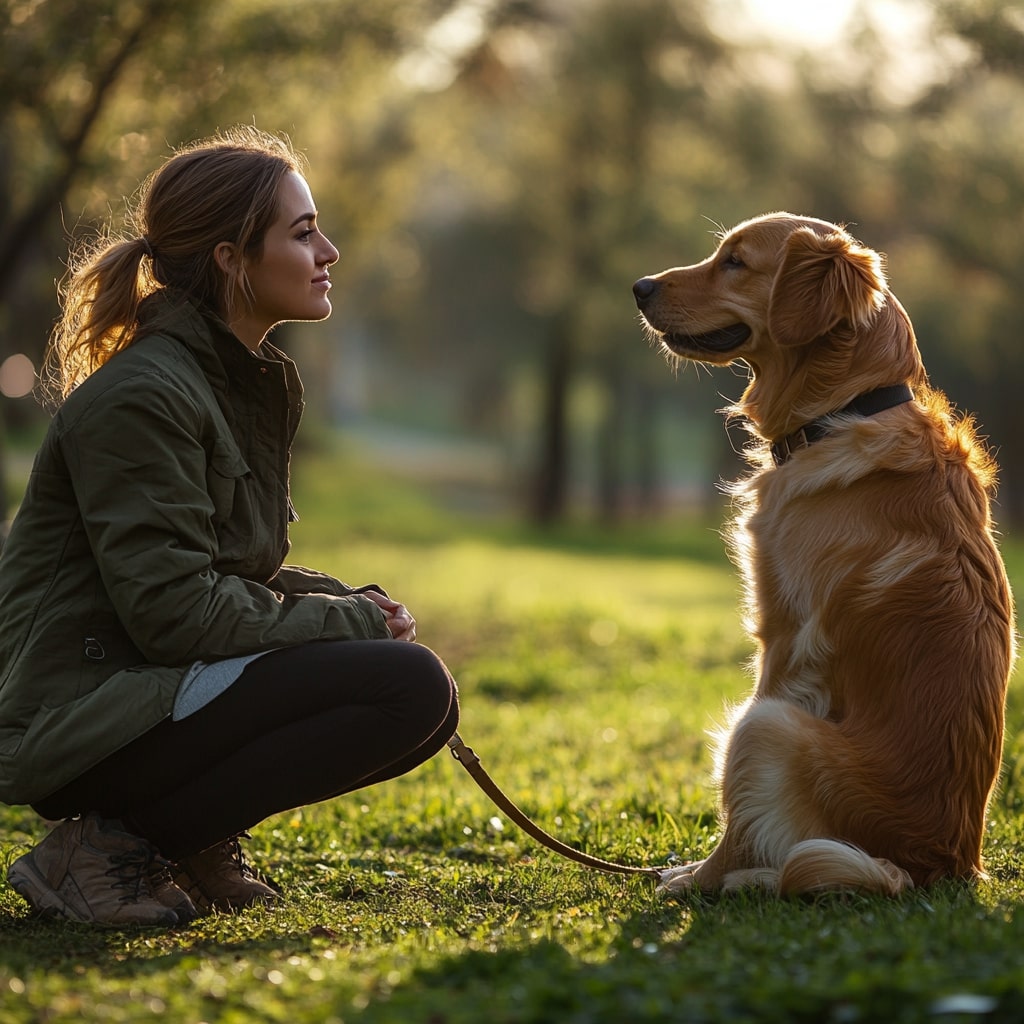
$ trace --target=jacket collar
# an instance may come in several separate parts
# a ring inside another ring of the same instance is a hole
[[[284,363],[288,391],[300,390],[293,361],[284,353],[265,341],[255,354],[247,349],[219,316],[198,306],[185,294],[172,288],[164,288],[144,299],[139,309],[139,333],[160,333],[174,338],[193,354],[211,385],[222,394],[229,389],[229,382],[244,379],[246,374],[255,372],[254,367],[261,362]]]

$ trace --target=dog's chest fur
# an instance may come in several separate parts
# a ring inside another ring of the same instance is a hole
[[[849,643],[849,637],[838,635],[845,601],[872,599],[918,569],[928,552],[898,534],[898,527],[886,522],[886,509],[875,505],[870,480],[862,459],[856,472],[843,462],[842,445],[833,444],[830,451],[808,451],[784,467],[764,469],[747,480],[737,494],[737,513],[729,539],[745,585],[747,627],[759,645],[757,694],[791,700],[822,719],[842,714],[842,698],[834,668],[835,659],[850,655],[838,645]]]

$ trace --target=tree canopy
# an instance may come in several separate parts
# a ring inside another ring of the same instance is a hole
[[[69,0],[1,0],[0,19],[0,360],[19,353],[37,361],[56,310],[55,286],[70,236],[98,229],[173,146],[239,121],[286,133],[311,157],[311,179],[325,225],[342,252],[332,325],[301,336],[317,372],[310,392],[324,419],[353,412],[336,394],[358,388],[358,412],[420,429],[489,438],[506,453],[510,489],[538,519],[556,521],[578,501],[609,519],[733,467],[734,457],[713,411],[743,387],[730,370],[708,382],[692,372],[675,378],[643,341],[628,288],[642,274],[704,258],[717,229],[773,208],[845,222],[867,244],[888,253],[892,286],[912,315],[933,380],[976,416],[999,453],[1004,517],[1024,517],[1024,416],[1014,394],[1024,355],[1015,336],[1024,317],[1020,215],[1024,185],[1024,6],[983,0],[902,1],[908,27],[898,36],[864,0],[841,38],[816,51],[740,37],[705,0],[564,0],[391,0],[277,4],[264,0],[95,0],[86,19]],[[22,421],[36,415],[24,401],[0,399],[6,418]]]

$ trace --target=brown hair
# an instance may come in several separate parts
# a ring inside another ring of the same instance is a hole
[[[230,242],[245,254],[259,259],[265,234],[277,215],[277,189],[286,172],[303,172],[303,162],[287,140],[245,125],[183,147],[145,180],[126,219],[134,235],[118,237],[108,234],[73,251],[61,293],[62,313],[53,332],[44,364],[42,388],[45,397],[59,400],[115,354],[131,344],[137,331],[139,303],[162,287],[178,289],[199,307],[229,317],[239,297],[248,302],[251,296],[242,266],[230,277],[219,268],[213,256],[218,243]]]

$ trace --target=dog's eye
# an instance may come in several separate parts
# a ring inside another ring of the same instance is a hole
[[[725,256],[722,262],[724,267],[731,269],[741,268],[745,266],[744,262],[737,252],[732,251]]]

